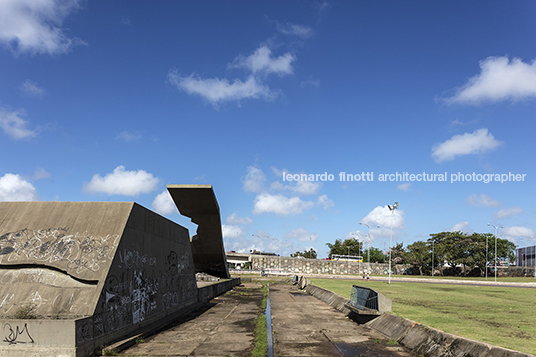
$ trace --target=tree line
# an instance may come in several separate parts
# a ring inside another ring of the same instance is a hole
[[[459,231],[453,232],[443,232],[431,234],[429,239],[425,241],[417,241],[405,247],[401,242],[392,247],[392,264],[406,264],[421,275],[431,275],[433,266],[434,275],[446,275],[461,274],[465,275],[470,272],[481,276],[485,274],[485,267],[492,269],[495,264],[495,240],[497,248],[497,265],[501,265],[502,262],[513,263],[515,259],[515,244],[506,239],[496,238],[492,233],[474,233],[470,234]],[[350,238],[343,241],[337,239],[334,244],[329,243],[325,244],[330,248],[330,259],[333,254],[345,255],[362,255],[364,263],[368,261],[368,250],[363,248],[363,243],[358,241],[354,238]],[[381,263],[389,260],[389,253],[384,254],[379,248],[370,247],[370,262]]]

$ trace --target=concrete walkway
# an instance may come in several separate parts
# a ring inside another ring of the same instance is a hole
[[[279,283],[270,286],[270,293],[274,346],[274,356],[372,356],[376,357],[393,356],[414,356],[398,345],[388,345],[388,339],[383,335],[348,319],[345,315],[312,296],[299,290],[293,285]],[[254,321],[258,314],[262,298],[261,286],[253,282],[244,283],[223,295],[212,300],[209,305],[186,316],[164,331],[147,338],[121,353],[126,356],[231,356],[243,357],[250,356],[254,340]]]
[[[294,286],[286,284],[270,285],[270,294],[274,343],[274,356],[372,356],[376,357],[391,356],[414,356],[400,345],[389,345],[385,336],[363,325],[358,324],[349,319],[342,313],[312,296],[299,290]]]
[[[127,356],[217,356],[242,357],[251,356],[251,348],[254,337],[254,321],[258,314],[263,295],[259,285],[255,283],[247,283],[234,288],[233,290],[211,300],[208,306],[191,313],[176,321],[174,325],[167,329],[140,342],[120,354]]]

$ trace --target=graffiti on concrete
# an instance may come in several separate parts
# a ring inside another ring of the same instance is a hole
[[[6,323],[4,326],[4,332],[5,336],[4,338],[4,342],[8,342],[9,344],[26,343],[35,343],[29,332],[28,327],[26,322],[21,330],[17,324],[14,330],[10,323]]]
[[[37,230],[25,229],[0,235],[0,263],[7,262],[11,263],[21,260],[43,263],[62,262],[67,264],[68,269],[72,269],[79,273],[88,270],[94,272],[98,271],[102,262],[113,258],[114,252],[121,236],[117,235],[95,236],[87,232],[77,232],[69,234],[69,227],[58,227]]]
[[[117,266],[120,270],[118,275],[109,275],[106,280],[99,301],[98,313],[93,316],[94,327],[93,331],[95,337],[110,333],[124,326],[141,322],[151,315],[176,307],[185,302],[197,298],[197,289],[193,273],[193,266],[191,262],[191,255],[188,251],[179,256],[176,252],[170,251],[165,260],[165,264],[156,267],[156,258],[140,254],[135,250],[121,250],[118,255]]]

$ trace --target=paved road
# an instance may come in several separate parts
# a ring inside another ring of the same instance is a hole
[[[280,283],[270,286],[270,294],[274,343],[274,356],[372,356],[376,357],[393,356],[407,357],[412,355],[397,345],[391,346],[383,335],[347,319],[344,315],[316,298],[300,291],[295,286]],[[175,323],[171,328],[152,336],[121,353],[127,356],[233,356],[242,357],[251,356],[254,334],[254,320],[257,316],[262,299],[261,286],[254,282],[244,284],[223,295],[212,300],[207,307],[191,313]]]

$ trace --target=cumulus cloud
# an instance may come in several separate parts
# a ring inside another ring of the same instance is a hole
[[[222,227],[222,233],[224,238],[234,238],[241,237],[243,234],[242,228],[237,225],[231,225],[223,224]]]
[[[287,197],[280,194],[274,195],[263,193],[255,197],[253,214],[270,213],[274,213],[280,215],[293,215],[302,213],[303,211],[314,207],[316,203],[309,201],[304,201],[297,197]]]
[[[503,56],[501,57],[490,57],[480,62],[480,66],[481,70],[480,74],[473,77],[462,87],[457,89],[456,94],[445,100],[448,103],[478,104],[484,101],[489,101],[494,102],[508,100],[515,102],[521,100],[532,98],[536,98],[536,61],[533,60],[531,64],[525,63],[520,59],[515,58],[510,61],[508,57]]]
[[[36,180],[47,178],[48,178],[52,175],[51,174],[42,168],[40,168],[40,167],[36,169],[34,174],[33,179]]]
[[[467,133],[460,135],[456,135],[444,142],[435,145],[432,149],[432,156],[437,163],[453,160],[455,157],[464,155],[485,153],[495,149],[503,143],[497,140],[496,140],[492,134],[488,132],[488,129],[483,128],[477,130],[472,133]]]
[[[272,74],[285,75],[292,74],[293,72],[292,62],[296,59],[291,53],[287,53],[276,58],[272,56],[272,51],[267,46],[263,46],[254,51],[254,53],[247,57],[238,56],[231,66],[234,67],[243,67],[249,69],[254,74],[262,73],[265,74]]]
[[[175,69],[168,73],[168,79],[177,89],[182,90],[190,94],[198,95],[207,100],[214,105],[228,101],[239,101],[245,99],[257,99],[261,98],[269,100],[273,100],[277,97],[277,93],[272,91],[265,85],[253,76],[249,76],[245,82],[237,78],[232,82],[226,79],[214,78],[201,79],[193,74],[185,77],[180,75]]]
[[[24,95],[32,97],[36,97],[41,98],[45,95],[46,91],[38,86],[37,84],[29,80],[26,80],[26,81],[22,83],[19,87],[19,88]]]
[[[494,207],[500,207],[500,203],[496,200],[489,196],[485,194],[475,195],[477,194],[473,194],[466,198],[465,203],[469,205],[475,206]]]
[[[35,130],[28,129],[28,122],[21,117],[25,114],[19,111],[14,111],[10,112],[1,107],[0,108],[0,127],[4,133],[14,139],[22,139],[36,137],[38,132]]]
[[[176,206],[167,189],[166,189],[155,197],[153,201],[151,206],[154,211],[162,215],[168,215],[173,213],[177,210]]]
[[[37,192],[34,186],[29,182],[21,178],[19,175],[15,174],[8,173],[0,178],[0,201],[34,201],[38,200]]]
[[[243,217],[245,218],[240,217],[237,213],[233,213],[231,216],[227,217],[226,222],[227,224],[232,225],[247,225],[252,223],[254,221],[248,217]]]
[[[499,220],[502,219],[506,219],[511,218],[522,213],[523,213],[523,209],[520,207],[512,207],[514,208],[502,209],[500,210],[494,214],[495,219]]]
[[[457,223],[455,225],[451,227],[449,231],[453,232],[460,231],[465,232],[469,232],[468,228],[469,226],[469,221],[465,221]]]
[[[370,226],[375,225],[379,225],[383,229],[390,229],[392,224],[392,229],[402,229],[404,226],[403,210],[396,209],[392,212],[387,206],[378,206],[371,211],[368,215],[360,221]]]
[[[515,226],[511,227],[505,227],[497,232],[498,237],[501,238],[507,238],[512,239],[520,237],[532,237],[536,236],[536,233],[531,229],[526,227],[520,226]]]
[[[408,182],[408,183],[401,184],[397,186],[398,189],[402,191],[405,191],[406,192],[410,190],[412,184]]]
[[[243,187],[244,191],[258,193],[264,191],[264,182],[267,181],[263,171],[254,166],[249,166],[247,169],[247,173],[245,177],[242,178]]]
[[[85,184],[83,190],[89,193],[104,193],[110,195],[118,195],[135,196],[140,194],[152,192],[159,183],[159,179],[143,170],[133,171],[126,171],[124,166],[118,166],[113,172],[108,174],[104,177],[102,177],[98,174],[94,175],[92,179],[89,183]]]
[[[286,233],[286,238],[290,240],[296,240],[302,242],[314,242],[318,240],[318,235],[310,232],[306,229],[301,227],[300,228],[296,228]]]
[[[78,10],[80,6],[81,0],[44,0],[40,1],[30,0],[2,0],[0,3],[0,42],[7,46],[16,54],[27,53],[34,54],[38,53],[59,54],[68,52],[73,46],[84,42],[77,38],[69,38],[61,28],[62,23],[66,17]]]

